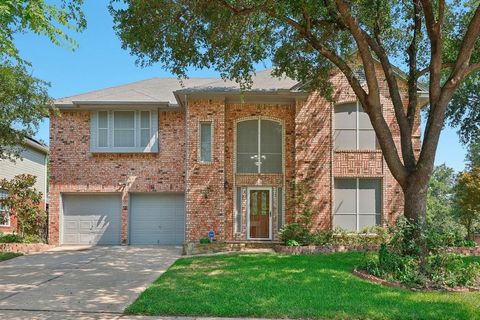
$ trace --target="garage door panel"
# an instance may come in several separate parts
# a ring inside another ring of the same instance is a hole
[[[184,240],[185,212],[184,207],[184,198],[183,194],[163,194],[158,193],[154,194],[131,194],[130,225],[130,244],[182,244]]]
[[[120,244],[121,238],[121,200],[119,196],[115,195],[95,195],[62,195],[63,207],[63,244],[87,244],[91,245],[100,244]]]

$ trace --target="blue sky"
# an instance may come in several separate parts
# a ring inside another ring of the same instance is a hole
[[[74,52],[64,47],[56,47],[46,39],[30,34],[16,36],[16,43],[22,56],[33,64],[33,74],[38,77],[51,83],[50,93],[52,97],[57,98],[154,77],[173,76],[158,65],[146,68],[135,67],[135,58],[130,55],[128,51],[122,49],[120,41],[113,31],[113,21],[107,9],[108,1],[98,0],[94,1],[86,1],[84,8],[88,25],[84,33],[73,35],[79,46]],[[465,148],[460,143],[455,129],[446,127],[442,133],[436,159],[436,164],[444,163],[458,171],[464,169]],[[217,73],[210,70],[191,70],[189,77],[198,77],[217,76]],[[48,118],[42,124],[36,137],[48,142]]]

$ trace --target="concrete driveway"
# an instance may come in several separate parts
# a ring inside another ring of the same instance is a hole
[[[106,247],[95,247],[82,250],[70,250],[64,247],[60,250],[24,256],[0,263],[0,315],[5,316],[24,313],[33,314],[46,312],[65,314],[85,313],[90,314],[120,315],[126,307],[135,300],[139,293],[164,272],[181,254],[181,247],[154,246],[148,247],[122,246]]]

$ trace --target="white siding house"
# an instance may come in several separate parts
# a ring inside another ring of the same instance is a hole
[[[43,194],[43,204],[46,208],[48,192],[47,191],[47,168],[48,148],[36,140],[28,138],[25,142],[25,145],[20,155],[20,158],[13,161],[6,159],[0,159],[0,179],[7,179],[9,180],[20,174],[29,174],[37,177],[35,188]],[[0,221],[0,232],[5,231],[4,228],[10,228],[14,226],[8,221]],[[9,190],[2,190],[3,194]]]

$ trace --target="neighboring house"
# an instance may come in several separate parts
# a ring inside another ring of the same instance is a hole
[[[237,84],[213,78],[186,79],[182,88],[176,78],[157,78],[60,99],[55,102],[61,113],[51,115],[50,200],[49,236],[52,244],[180,244],[206,238],[211,230],[218,241],[274,241],[279,239],[279,230],[285,223],[293,220],[295,210],[288,199],[292,196],[292,182],[302,181],[313,189],[313,229],[343,228],[356,231],[368,226],[393,223],[403,210],[403,193],[387,168],[368,117],[362,110],[346,80],[339,72],[332,75],[337,104],[333,105],[317,93],[307,94],[298,83],[288,78],[276,79],[267,70],[256,73],[251,90],[242,95]],[[384,81],[380,81],[384,114],[391,127],[396,127],[393,107]],[[414,144],[417,152],[421,144],[418,122]],[[399,74],[399,85],[406,89],[406,83]],[[394,130],[396,143],[400,140],[398,130]],[[424,103],[424,92],[419,89],[420,100]]]
[[[41,206],[46,210],[47,198],[48,194],[47,189],[47,168],[48,148],[38,141],[31,138],[27,138],[24,145],[21,147],[20,158],[14,160],[14,161],[6,159],[0,160],[0,179],[6,179],[11,180],[16,176],[22,174],[29,174],[35,176],[37,180],[34,188],[43,194],[43,199]],[[17,227],[15,217],[10,217],[8,209],[0,204],[0,233],[7,233],[16,231]],[[9,190],[0,190],[0,197],[5,197]]]

